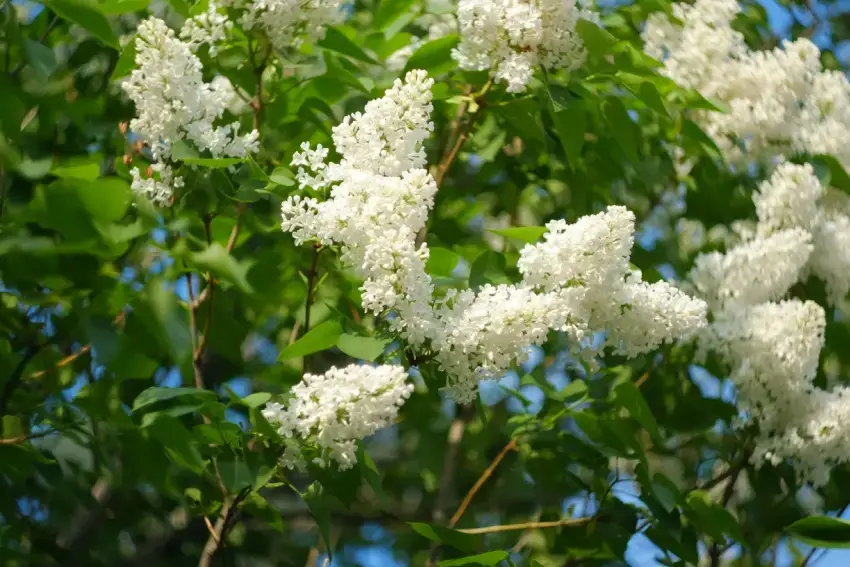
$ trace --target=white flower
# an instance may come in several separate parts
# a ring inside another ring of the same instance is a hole
[[[822,69],[818,47],[804,37],[769,51],[752,51],[747,47],[742,34],[732,28],[732,22],[741,7],[735,0],[697,0],[693,5],[681,2],[673,4],[673,15],[682,25],[675,24],[664,15],[654,14],[649,18],[644,32],[645,48],[648,54],[664,61],[664,73],[682,86],[696,89],[703,95],[719,100],[728,109],[726,113],[704,111],[698,114],[699,121],[732,163],[745,163],[753,161],[772,162],[779,156],[801,153],[833,154],[847,167],[850,163],[850,83],[843,73]]]
[[[265,33],[275,48],[281,51],[299,47],[304,41],[311,42],[324,38],[326,26],[341,23],[344,17],[342,9],[343,0],[223,0],[223,5],[243,11],[240,22],[246,31],[257,28]]]
[[[188,42],[192,49],[196,50],[202,45],[207,44],[209,48],[209,54],[214,57],[217,53],[219,44],[224,41],[232,28],[233,24],[224,13],[220,12],[217,2],[210,1],[206,11],[185,21],[180,33],[180,38]]]
[[[326,163],[327,149],[304,146],[293,158],[302,185],[330,191],[327,201],[292,196],[282,204],[282,227],[300,243],[308,240],[341,245],[343,259],[363,280],[361,295],[364,308],[378,315],[388,314],[390,328],[421,353],[430,352],[448,377],[447,386],[454,398],[465,403],[473,399],[480,379],[496,377],[525,357],[529,347],[544,342],[550,330],[565,331],[578,348],[591,333],[610,329],[611,344],[630,356],[656,347],[661,343],[687,337],[705,325],[705,305],[664,284],[647,285],[628,269],[634,233],[634,215],[623,207],[611,207],[601,214],[584,217],[572,226],[563,221],[550,222],[544,243],[523,248],[519,264],[524,280],[518,285],[485,285],[479,291],[449,289],[443,297],[436,297],[432,281],[425,268],[430,253],[426,244],[416,245],[416,236],[425,225],[438,187],[426,169],[422,143],[431,131],[431,81],[422,70],[410,72],[380,99],[368,103],[364,112],[348,117],[333,131],[334,145],[343,158],[339,163]]]
[[[782,229],[798,227],[811,231],[820,221],[819,201],[824,192],[823,187],[815,174],[814,169],[810,164],[800,165],[789,163],[783,163],[776,168],[768,181],[762,182],[753,198],[759,222],[759,231],[766,234]]]
[[[732,305],[751,305],[777,299],[783,296],[791,286],[799,280],[812,252],[811,234],[798,227],[777,232],[767,237],[760,237],[736,246],[724,254],[714,252],[698,256],[688,277],[701,296],[715,309]]]
[[[254,131],[242,136],[238,135],[239,126],[237,122],[221,126],[213,124],[222,116],[230,101],[229,93],[221,83],[204,83],[201,62],[193,52],[190,45],[179,40],[163,21],[156,18],[150,18],[140,23],[136,43],[136,67],[122,86],[136,106],[137,116],[130,123],[130,129],[150,146],[155,163],[164,162],[170,158],[171,145],[180,140],[190,140],[200,151],[208,151],[214,156],[243,157],[258,150],[258,132]],[[133,187],[145,193],[155,195],[158,202],[166,202],[172,194],[165,185],[172,171],[159,168],[160,180],[155,188],[149,183],[144,183],[135,173]]]
[[[581,7],[575,0],[459,0],[457,14],[461,40],[453,55],[462,69],[477,70],[488,70],[497,81],[506,83],[508,92],[525,92],[537,64],[552,70],[564,69],[571,70],[581,67],[586,57],[586,52],[575,28],[579,19],[598,20],[594,13]]]
[[[302,468],[305,464],[303,446],[312,447],[319,451],[312,461],[321,466],[327,466],[333,461],[341,471],[350,468],[356,463],[356,441],[367,437],[392,424],[402,406],[413,390],[413,385],[407,381],[407,372],[400,366],[380,366],[352,365],[339,369],[334,367],[321,375],[305,374],[301,382],[291,389],[292,398],[285,406],[277,403],[268,403],[263,412],[264,417],[277,428],[287,447],[282,463],[289,468]]]

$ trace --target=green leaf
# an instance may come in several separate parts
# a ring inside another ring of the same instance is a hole
[[[191,263],[198,268],[208,271],[218,278],[235,285],[242,291],[249,294],[254,292],[247,280],[247,275],[250,265],[246,262],[239,262],[232,256],[224,246],[217,242],[212,242],[205,250],[191,255]]]
[[[137,52],[136,47],[136,41],[137,35],[132,35],[122,51],[111,76],[111,80],[114,81],[129,75],[135,66],[135,60]]]
[[[523,99],[518,99],[506,105],[499,107],[498,111],[521,137],[527,142],[532,141],[542,142],[545,138],[541,114],[542,109],[540,104],[534,99],[525,98]]]
[[[280,355],[280,360],[287,360],[292,358],[301,357],[336,346],[338,339],[343,332],[342,326],[336,321],[326,321],[312,329],[302,337],[284,349]]]
[[[850,176],[838,160],[833,156],[825,154],[813,155],[815,165],[821,164],[827,168],[829,172],[829,185],[839,189],[846,193],[850,194]]]
[[[340,31],[333,27],[328,27],[325,34],[325,38],[317,43],[321,47],[334,51],[351,58],[373,64],[377,64],[376,60],[370,56],[361,48]]]
[[[161,387],[150,387],[139,394],[134,401],[133,406],[133,412],[137,412],[154,404],[177,399],[183,404],[196,401],[200,403],[208,401],[213,401],[217,399],[216,394],[209,390],[196,388],[182,387],[173,388]]]
[[[269,177],[272,182],[279,185],[287,187],[294,186],[296,182],[292,173],[288,168],[282,167],[277,167]]]
[[[53,50],[40,42],[28,38],[24,40],[24,48],[31,67],[40,80],[45,81],[49,78],[56,66],[56,60]]]
[[[554,112],[554,122],[567,159],[573,165],[581,159],[581,151],[584,143],[586,126],[587,121],[584,101],[577,99],[573,99],[567,106]]]
[[[357,460],[360,465],[362,476],[373,490],[380,500],[384,503],[388,503],[388,497],[383,489],[381,474],[372,458],[365,449],[361,442],[357,448]]]
[[[457,64],[451,56],[452,51],[458,43],[459,39],[455,33],[444,37],[427,42],[417,49],[409,59],[405,67],[405,72],[415,69],[422,69],[428,71],[429,75],[433,76],[443,74],[455,68]]]
[[[588,395],[588,388],[585,382],[579,379],[573,379],[567,386],[550,397],[559,401],[573,403],[577,403],[585,399]]]
[[[617,97],[608,97],[605,101],[603,108],[606,119],[610,126],[610,132],[614,139],[630,160],[636,163],[639,159],[636,126],[632,120],[622,102]]]
[[[636,94],[641,101],[651,109],[663,115],[669,114],[664,103],[655,85],[648,81],[643,81],[638,88]]]
[[[168,455],[175,463],[196,473],[202,473],[205,468],[205,463],[197,446],[197,442],[193,435],[188,431],[178,419],[172,416],[163,414],[147,414],[143,423],[143,427],[149,436],[163,445]]]
[[[614,393],[616,402],[627,409],[632,417],[636,419],[641,425],[652,437],[657,444],[663,441],[657,424],[651,410],[636,385],[631,380],[623,380],[614,387]]]
[[[450,560],[438,561],[438,567],[453,567],[469,565],[494,566],[510,557],[510,555],[507,551],[501,550],[496,550],[474,555]]]
[[[257,392],[244,397],[240,401],[241,403],[250,408],[254,408],[265,405],[272,397],[270,393],[262,392]]]
[[[417,0],[381,0],[373,19],[372,25],[379,30],[384,30],[401,18],[411,19],[414,13],[413,7]]]
[[[98,5],[100,11],[107,15],[118,15],[138,12],[146,9],[152,0],[108,0]]]
[[[743,534],[737,521],[727,508],[713,501],[707,492],[699,490],[693,490],[686,496],[686,501],[692,512],[692,516],[697,522],[700,528],[705,531],[715,539],[722,540],[725,534],[738,541],[743,541]]]
[[[490,229],[489,231],[493,233],[504,237],[518,240],[532,244],[538,242],[547,231],[546,227],[532,226],[527,226],[525,227],[514,227],[503,229]]]
[[[477,541],[475,537],[449,528],[425,523],[410,522],[409,524],[414,531],[432,541],[449,545],[463,552],[469,553],[474,552],[477,545]]]
[[[254,486],[254,479],[249,468],[245,462],[240,460],[219,460],[218,465],[219,473],[222,483],[227,490],[229,494],[237,494],[246,488]]]
[[[500,253],[489,250],[484,252],[475,259],[470,269],[469,282],[470,287],[475,288],[479,288],[486,284],[491,284],[504,283],[508,281],[505,273],[506,261],[504,256]]]
[[[460,260],[460,256],[449,249],[436,247],[429,250],[429,257],[426,264],[426,269],[429,274],[446,277],[451,277]]]
[[[336,345],[341,351],[355,358],[369,361],[373,361],[379,357],[384,352],[386,345],[389,341],[385,340],[348,334],[343,334],[338,337]]]
[[[810,516],[797,521],[789,526],[786,531],[802,541],[814,547],[831,548],[850,548],[850,521],[826,516]]]
[[[47,0],[43,3],[59,16],[64,19],[79,25],[88,31],[95,37],[107,45],[116,49],[120,46],[109,21],[97,6],[83,0]]]
[[[600,56],[606,55],[613,52],[619,41],[606,30],[586,19],[579,19],[576,25],[576,31],[582,39],[585,47],[590,54]]]
[[[51,169],[50,174],[63,178],[78,179],[89,181],[93,181],[99,177],[100,173],[100,164],[90,161],[86,161],[76,165],[68,164],[57,166]]]
[[[314,482],[309,486],[305,492],[300,494],[302,499],[307,505],[318,527],[325,544],[325,549],[330,557],[332,557],[333,547],[333,542],[330,536],[331,519],[330,508],[324,489],[320,483]]]

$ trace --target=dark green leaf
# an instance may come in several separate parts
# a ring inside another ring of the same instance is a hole
[[[638,146],[636,128],[635,124],[628,113],[622,102],[617,97],[610,97],[606,99],[603,107],[605,116],[610,126],[610,133],[629,159],[636,163],[639,159],[638,154]]]
[[[425,523],[410,522],[409,524],[414,531],[432,541],[449,545],[461,551],[469,553],[475,550],[477,542],[475,537],[449,528]]]
[[[554,121],[567,158],[571,164],[575,164],[580,160],[582,147],[584,143],[586,126],[586,118],[585,105],[583,101],[579,99],[573,99],[567,106],[554,112]]]
[[[485,251],[475,259],[470,269],[469,284],[472,288],[479,288],[486,284],[490,284],[507,283],[507,278],[505,274],[506,261],[504,256],[500,253],[493,251]]]
[[[830,155],[821,154],[813,157],[815,164],[823,164],[828,170],[830,174],[829,180],[829,184],[834,187],[840,189],[844,192],[850,194],[850,176],[838,160],[834,157]]]
[[[150,387],[137,396],[133,404],[133,411],[136,412],[147,407],[160,402],[178,399],[184,404],[190,401],[196,401],[202,403],[206,401],[211,401],[217,398],[216,394],[209,390],[195,388],[181,387],[176,388],[156,387]]]
[[[318,526],[325,544],[325,549],[330,557],[332,557],[333,547],[333,542],[330,531],[331,525],[331,515],[328,501],[321,484],[317,482],[313,482],[301,496]]]
[[[409,59],[405,68],[405,72],[414,69],[422,69],[428,71],[429,75],[434,76],[445,73],[455,68],[457,64],[451,57],[452,50],[458,45],[459,37],[454,34],[433,40],[426,43],[417,49]]]
[[[148,6],[152,0],[106,0],[98,5],[100,11],[107,15],[118,15],[132,13],[147,9]]]
[[[631,416],[637,420],[641,425],[652,437],[658,444],[663,441],[655,419],[652,412],[636,385],[631,380],[623,380],[614,387],[615,399],[617,403],[628,410]]]
[[[170,415],[158,414],[147,414],[143,425],[149,436],[162,444],[169,456],[175,463],[196,473],[204,472],[205,464],[197,445],[197,441],[178,419]]]
[[[53,50],[42,43],[29,39],[25,39],[24,46],[31,67],[40,80],[44,81],[49,78],[56,66],[56,62]]]
[[[817,547],[830,548],[850,548],[850,521],[826,516],[812,516],[796,521],[787,528],[788,532],[807,544]]]
[[[254,482],[253,476],[249,468],[245,462],[240,460],[219,460],[218,463],[219,474],[223,484],[230,494],[237,494],[244,489],[252,487]]]

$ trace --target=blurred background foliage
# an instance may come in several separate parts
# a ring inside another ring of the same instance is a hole
[[[843,511],[850,501],[849,471],[836,468],[831,482],[817,493],[798,484],[789,466],[753,468],[748,461],[749,431],[735,426],[734,393],[717,364],[694,365],[692,346],[677,346],[631,361],[609,356],[592,373],[566,355],[564,338],[556,335],[523,366],[484,386],[474,407],[458,407],[438,392],[445,378],[425,361],[411,371],[417,387],[396,425],[364,443],[358,468],[345,473],[316,470],[307,475],[277,476],[274,437],[257,409],[269,396],[285,393],[304,372],[376,357],[373,342],[335,342],[306,356],[287,348],[310,329],[335,320],[349,336],[382,337],[379,323],[360,310],[359,283],[331,250],[297,246],[279,227],[279,203],[295,189],[288,163],[302,141],[330,144],[330,127],[383,92],[397,76],[383,62],[412,39],[414,17],[435,7],[418,0],[357,0],[347,21],[322,40],[264,70],[246,42],[203,60],[208,75],[222,74],[257,103],[241,117],[262,132],[261,154],[236,169],[198,169],[173,207],[159,211],[132,197],[127,169],[149,163],[126,125],[135,113],[117,83],[133,66],[127,39],[147,12],[177,25],[196,8],[182,0],[51,0],[43,4],[6,0],[2,12],[0,112],[0,566],[197,565],[218,517],[229,521],[214,561],[222,566],[322,565],[332,552],[334,565],[423,565],[438,558],[446,565],[809,565],[811,548],[788,533],[787,526],[810,514]],[[648,13],[671,9],[666,0],[601,4],[603,30],[586,28],[589,63],[575,74],[538,75],[527,95],[513,96],[496,87],[481,95],[487,76],[457,70],[449,55],[456,36],[425,43],[407,64],[435,75],[435,131],[426,148],[441,185],[426,236],[433,252],[428,270],[445,285],[514,281],[519,247],[540,234],[520,229],[561,217],[571,221],[611,204],[627,204],[638,216],[639,232],[632,260],[648,280],[684,277],[695,255],[723,242],[722,230],[708,230],[754,214],[750,199],[759,172],[732,173],[687,112],[713,104],[657,75],[656,64],[640,52],[640,31]],[[845,2],[746,2],[737,24],[753,47],[770,48],[785,38],[809,36],[821,47],[825,67],[845,68],[850,18]],[[829,318],[821,386],[848,381],[850,334],[845,305]],[[850,542],[841,528],[828,525],[807,541]],[[470,534],[444,528],[472,529],[539,522],[558,524]],[[804,290],[809,298],[823,295],[813,282]],[[677,147],[695,161],[681,168]],[[400,359],[392,343],[381,359]],[[208,391],[194,389],[199,372]]]

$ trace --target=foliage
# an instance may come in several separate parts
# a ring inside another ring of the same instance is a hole
[[[733,170],[692,116],[717,105],[659,73],[659,62],[642,53],[640,31],[650,12],[671,12],[667,0],[639,0],[600,7],[601,25],[581,20],[575,29],[587,49],[587,62],[571,72],[537,69],[525,93],[509,93],[485,71],[460,70],[452,56],[458,36],[426,37],[417,23],[423,14],[442,15],[445,5],[417,0],[357,0],[321,38],[282,51],[261,29],[238,29],[215,55],[204,45],[198,51],[206,81],[225,76],[244,100],[223,112],[226,120],[260,132],[259,150],[251,156],[217,155],[189,143],[173,144],[169,159],[186,183],[168,206],[158,207],[133,190],[133,167],[145,172],[156,156],[127,128],[137,111],[119,85],[137,65],[133,35],[141,20],[155,12],[177,29],[185,18],[206,12],[209,2],[126,0],[51,0],[42,4],[5,1],[0,110],[0,565],[313,565],[332,555],[334,564],[542,565],[699,564],[768,565],[780,554],[802,565],[811,546],[850,546],[848,524],[821,515],[850,505],[847,466],[835,466],[829,482],[816,490],[799,481],[790,462],[752,464],[754,427],[737,409],[724,366],[713,358],[697,364],[695,344],[684,341],[632,359],[610,353],[598,356],[596,367],[571,357],[566,334],[553,332],[525,363],[481,387],[480,398],[464,407],[445,396],[446,372],[394,333],[385,318],[361,309],[360,280],[333,245],[298,244],[280,229],[280,203],[301,190],[290,162],[304,141],[331,147],[331,128],[384,93],[408,69],[425,69],[434,80],[434,130],[424,147],[439,189],[427,226],[428,271],[437,286],[465,288],[518,281],[517,260],[524,245],[541,241],[546,222],[595,214],[610,205],[625,205],[636,213],[638,230],[631,261],[649,282],[686,277],[697,253],[718,246],[709,240],[694,247],[678,222],[687,216],[709,228],[756,216],[750,201],[762,172]],[[286,402],[305,372],[319,373],[357,361],[405,365],[415,386],[393,426],[357,444],[355,467],[287,470],[280,461],[286,442],[262,412],[267,402]],[[797,15],[786,35],[823,34],[826,49],[846,38],[847,15],[831,4],[782,2],[782,12]],[[847,383],[850,332],[846,301],[829,313],[818,386]],[[762,5],[746,1],[736,23],[753,49],[778,43]],[[813,159],[835,187],[847,191],[850,180],[838,160],[825,154]],[[794,288],[801,297],[823,298],[823,287],[813,279]],[[401,67],[389,65],[394,53],[417,40]],[[824,66],[841,69],[836,53],[822,49]],[[692,163],[682,169],[680,148]]]

